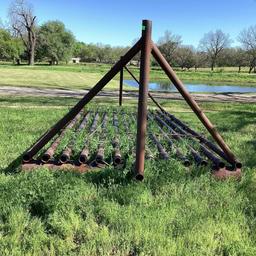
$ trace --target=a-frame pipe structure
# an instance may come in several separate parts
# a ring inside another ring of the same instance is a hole
[[[137,126],[136,147],[136,152],[135,173],[135,177],[139,180],[143,180],[144,176],[145,147],[146,134],[147,120],[147,107],[148,87],[150,67],[150,59],[152,47],[151,35],[152,27],[152,22],[148,20],[143,20],[142,26],[141,49],[140,73],[139,95],[138,104]]]
[[[135,170],[135,176],[138,180],[142,180],[144,176],[145,146],[147,123],[147,97],[149,96],[158,107],[164,112],[164,110],[148,91],[148,87],[150,67],[150,59],[151,53],[172,82],[209,132],[228,158],[235,165],[237,161],[234,155],[231,151],[215,128],[182,83],[176,75],[155,44],[151,40],[152,23],[148,20],[143,20],[142,25],[142,36],[140,40],[123,56],[120,59],[86,95],[61,119],[56,124],[37,140],[35,144],[31,148],[27,150],[23,156],[23,162],[29,162],[38,151],[42,149],[56,134],[61,132],[76,115],[82,110],[84,106],[92,100],[117,73],[120,72],[120,84],[119,105],[122,105],[123,73],[123,69],[125,68],[139,84],[138,114],[137,119],[136,153]],[[126,66],[126,64],[141,50],[140,69],[140,77],[139,82]]]

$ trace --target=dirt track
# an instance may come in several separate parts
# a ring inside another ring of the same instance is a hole
[[[0,95],[5,96],[3,95],[12,96],[10,95],[17,96],[33,96],[56,97],[78,97],[80,98],[86,94],[89,90],[72,90],[56,89],[38,88],[20,87],[16,87],[0,86]],[[193,93],[194,98],[198,101],[223,102],[229,102],[252,103],[256,103],[256,94],[247,94],[231,93],[201,94],[197,94]],[[152,94],[157,98],[166,99],[175,99],[179,100],[183,97],[178,93],[153,92]],[[101,91],[98,96],[101,97],[118,97],[118,91]],[[133,91],[124,91],[123,96],[127,98],[137,97],[137,92]]]

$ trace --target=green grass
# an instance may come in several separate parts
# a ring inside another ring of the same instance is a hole
[[[20,66],[6,65],[0,65],[0,86],[15,86],[38,87],[52,88],[73,89],[88,89],[95,85],[111,67],[111,65],[103,64],[85,64],[83,65],[61,65],[57,66],[37,65],[31,67],[24,65]],[[224,69],[216,69],[216,71],[212,72],[207,69],[201,69],[197,72],[193,71],[181,71],[177,68],[177,74],[181,80],[185,82],[194,83],[221,84],[232,84],[255,86],[256,82],[256,74],[249,74],[244,72],[240,73],[234,72],[234,70],[229,68]],[[152,67],[150,75],[150,81],[166,80],[167,78],[163,71],[156,67]],[[119,80],[119,74],[106,86],[106,90],[115,90],[118,88]],[[137,78],[139,77],[139,69],[136,67],[130,67],[130,68]],[[124,71],[124,79],[131,79],[128,73]],[[131,87],[125,86],[125,89],[134,89]]]
[[[202,107],[214,123],[234,152],[244,164],[243,175],[241,182],[230,180],[223,182],[215,181],[211,176],[208,169],[199,169],[195,166],[186,170],[176,158],[166,161],[146,161],[145,178],[144,182],[137,182],[127,176],[132,167],[133,160],[130,156],[124,171],[109,168],[80,175],[66,171],[53,172],[43,168],[37,171],[12,173],[6,173],[7,165],[28,147],[70,108],[77,100],[69,98],[66,102],[58,98],[42,98],[18,97],[9,98],[0,97],[0,135],[1,139],[0,148],[1,159],[0,164],[0,255],[7,255],[183,255],[256,255],[255,221],[256,217],[256,159],[255,155],[256,145],[255,136],[256,104],[202,103]],[[185,104],[179,101],[160,102],[168,109],[174,112],[192,127],[205,132],[192,113],[184,112],[188,109]],[[110,99],[106,105],[101,99],[90,105],[91,110],[100,106],[107,110],[118,104]],[[126,101],[125,111],[133,112],[136,101]],[[134,138],[130,139],[126,137],[126,145],[132,145]],[[124,119],[119,119],[121,127]],[[128,134],[123,133],[124,138]]]

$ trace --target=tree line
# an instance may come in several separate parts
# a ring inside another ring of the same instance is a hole
[[[123,55],[129,47],[113,47],[99,43],[95,44],[87,44],[83,42],[78,42],[71,31],[66,28],[63,22],[59,21],[49,21],[39,26],[32,5],[25,0],[15,0],[10,6],[8,14],[9,20],[9,26],[0,26],[0,59],[9,61],[12,60],[19,65],[22,60],[26,60],[29,65],[33,65],[35,61],[47,61],[51,64],[57,64],[61,61],[68,61],[73,57],[77,57],[83,62],[90,62],[113,63]],[[249,73],[256,72],[256,26],[252,26],[240,32],[237,39],[240,43],[240,47],[231,47],[232,41],[229,35],[221,30],[211,31],[203,35],[197,48],[190,45],[183,45],[181,36],[173,34],[172,32],[167,30],[162,37],[158,40],[157,44],[163,54],[169,63],[173,66],[188,70],[192,68],[210,67],[212,71],[216,67],[221,67],[228,66],[237,67],[239,73],[242,67],[249,67]],[[139,56],[135,56],[135,60],[139,61]],[[153,65],[158,65],[153,60]]]

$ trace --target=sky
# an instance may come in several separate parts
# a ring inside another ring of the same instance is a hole
[[[182,43],[185,45],[193,45],[197,47],[200,40],[204,34],[212,30],[220,29],[224,32],[229,34],[234,41],[233,46],[240,44],[236,40],[240,31],[252,25],[256,25],[256,0],[155,0],[108,0],[104,1],[96,0],[31,0],[39,25],[49,20],[59,20],[65,23],[66,27],[73,32],[77,40],[87,43],[95,43],[99,42],[116,46],[127,46],[132,44],[136,38],[139,38],[141,34],[141,21],[144,19],[152,20],[153,26],[152,38],[155,42],[163,35],[165,30],[169,30],[174,33],[182,36]],[[7,21],[7,15],[11,0],[0,0],[0,17],[3,22]]]

